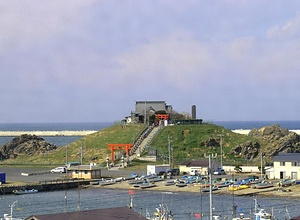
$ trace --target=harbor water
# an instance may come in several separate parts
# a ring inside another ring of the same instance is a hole
[[[1,197],[0,204],[0,213],[10,213],[10,209],[9,205],[18,199],[13,213],[14,217],[26,217],[33,215],[67,212],[82,210],[86,210],[128,206],[130,202],[130,196],[128,190],[123,190],[96,188],[88,188],[86,189],[79,189],[64,191],[42,192],[35,194],[30,194],[18,196],[14,195],[5,195]],[[169,209],[173,214],[175,219],[182,220],[195,219],[195,214],[203,214],[202,219],[208,219],[209,213],[209,195],[204,193],[187,193],[179,192],[179,193],[152,191],[135,190],[133,198],[134,210],[139,213],[145,216],[148,211],[151,215],[160,204],[166,204]],[[233,205],[237,205],[236,216],[242,211],[247,216],[254,212],[254,198],[250,196],[218,195],[213,195],[214,213],[223,217],[221,219],[230,219],[233,214]],[[276,219],[284,220],[286,215],[286,209],[292,217],[300,215],[299,206],[300,208],[300,199],[269,197],[255,197],[260,207],[271,213],[272,209]]]

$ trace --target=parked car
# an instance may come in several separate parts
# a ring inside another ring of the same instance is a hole
[[[66,172],[66,168],[64,167],[57,167],[53,169],[51,169],[51,173],[65,173]]]
[[[226,174],[224,170],[224,169],[219,168],[215,171],[214,172],[213,174],[216,175],[225,175]]]
[[[166,176],[167,174],[167,172],[165,171],[160,171],[158,174],[158,176]]]
[[[173,176],[178,176],[180,174],[180,170],[176,168],[172,169],[171,169],[167,171],[167,174]]]
[[[197,170],[191,170],[190,173],[191,176],[198,176],[198,174],[199,174]]]

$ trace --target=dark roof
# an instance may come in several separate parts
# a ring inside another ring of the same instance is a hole
[[[201,160],[194,160],[186,161],[180,164],[181,165],[189,167],[208,167],[209,165],[209,161],[208,159],[205,159]]]
[[[300,161],[300,153],[279,153],[278,155],[273,157],[273,161],[284,162],[295,162]]]
[[[117,208],[110,208],[104,209],[88,210],[75,212],[59,213],[55,214],[37,215],[31,216],[25,219],[26,220],[54,220],[62,219],[83,220],[97,219],[114,220],[133,220],[131,219],[140,220],[146,220],[146,218],[140,215],[131,209],[127,207],[121,207]]]

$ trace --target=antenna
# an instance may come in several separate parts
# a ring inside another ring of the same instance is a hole
[[[17,199],[16,201],[14,201],[10,206],[11,211],[10,209],[11,212],[10,213],[10,219],[13,219],[13,209],[15,205],[18,201]]]
[[[210,194],[210,220],[213,220],[213,205],[212,190],[212,173],[211,158],[216,158],[217,156],[217,154],[212,154],[208,155],[208,156],[207,158],[206,154],[204,154],[204,157],[209,159],[209,166],[208,170],[209,174],[209,178]]]

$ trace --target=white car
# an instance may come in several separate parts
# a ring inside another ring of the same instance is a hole
[[[53,169],[51,169],[51,173],[65,173],[66,172],[66,168],[64,167],[57,167]]]

